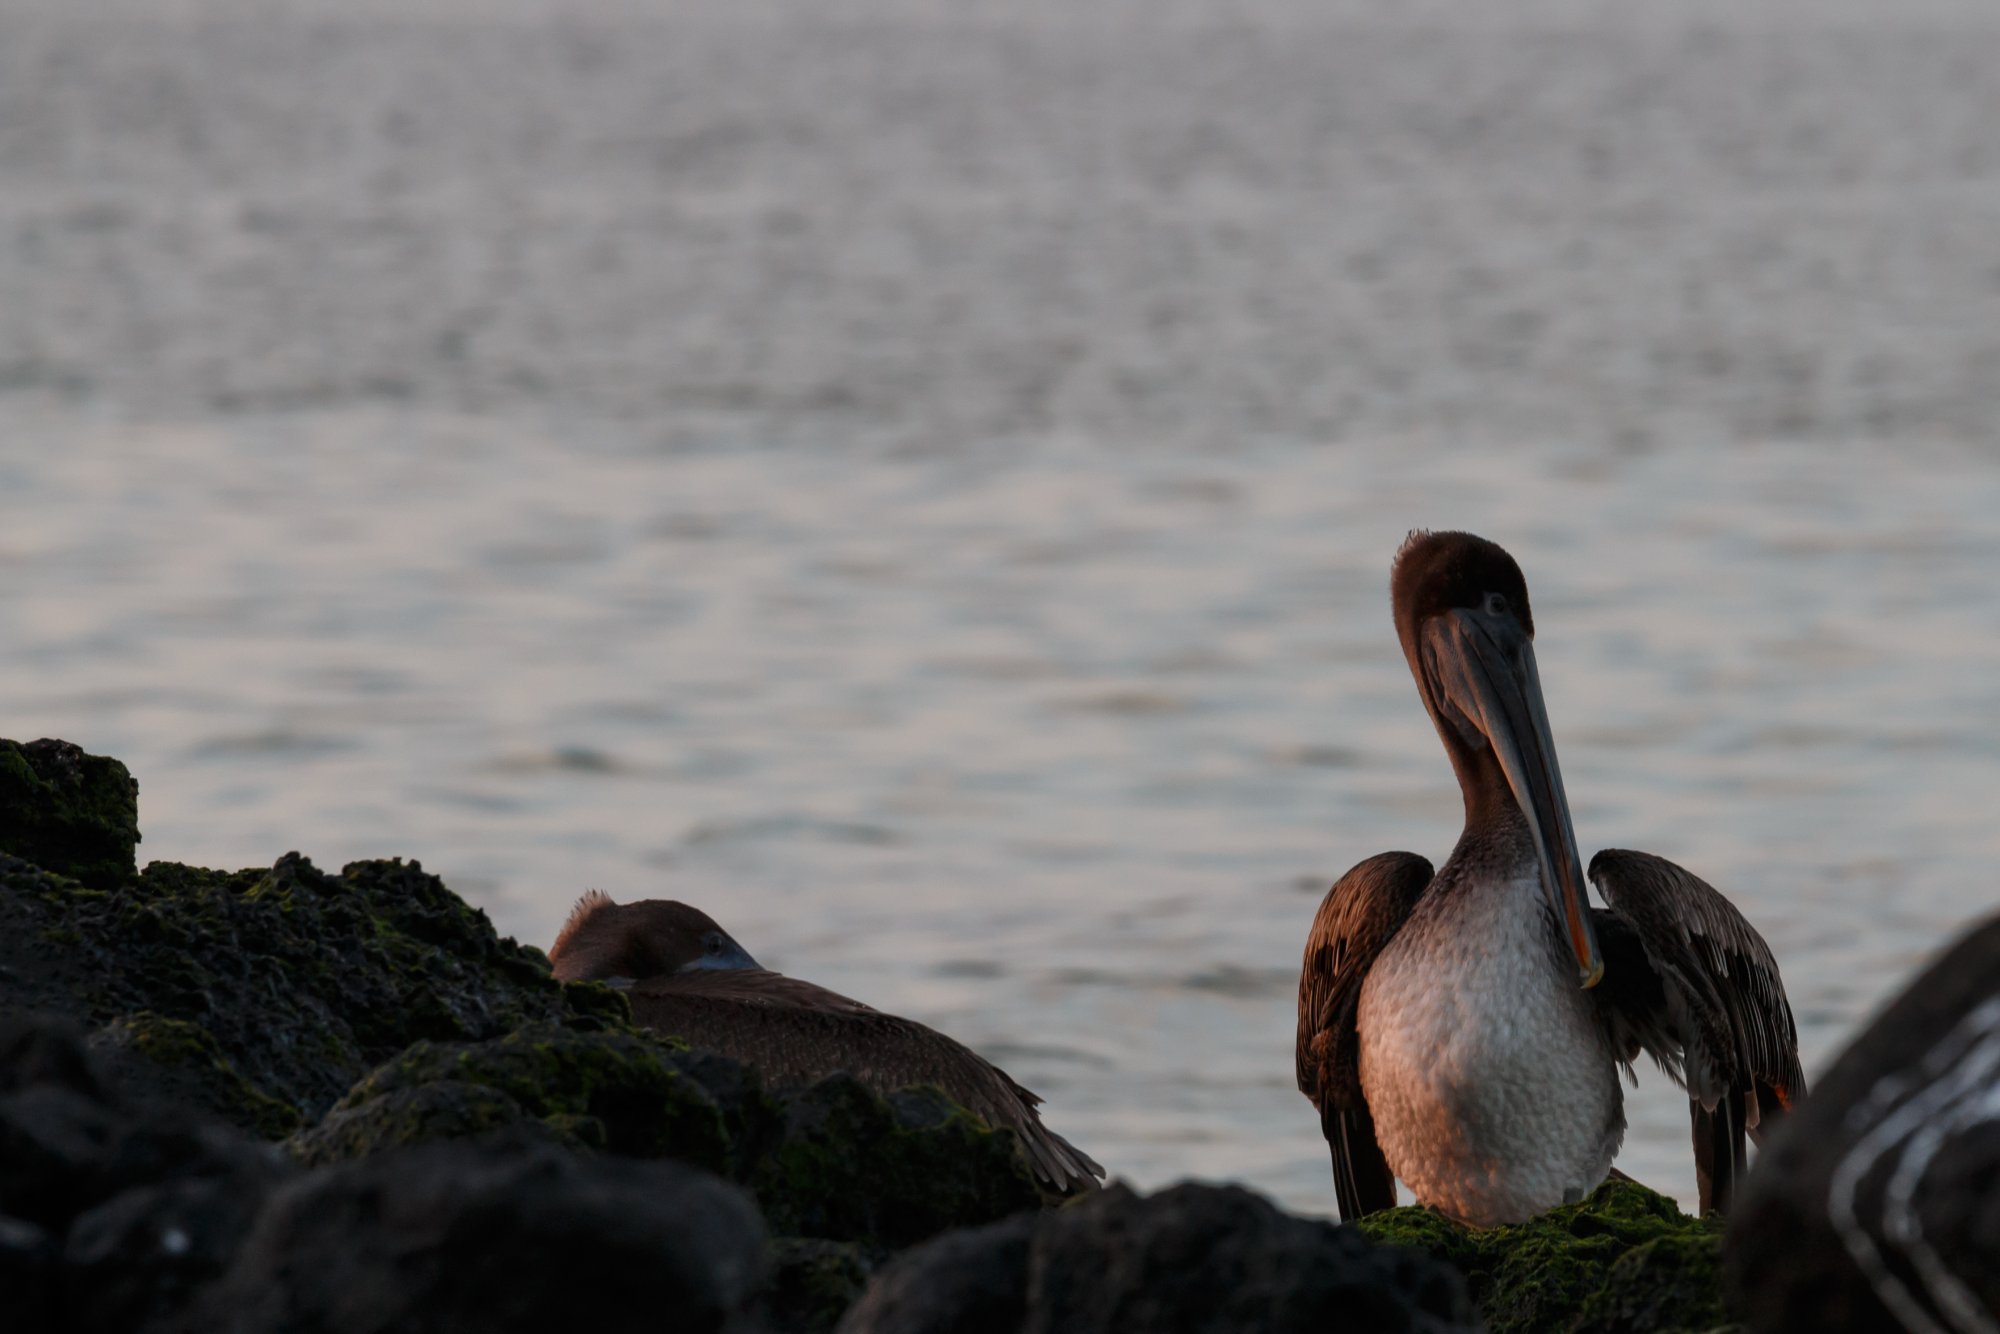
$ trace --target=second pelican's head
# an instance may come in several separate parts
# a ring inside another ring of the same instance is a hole
[[[755,969],[759,964],[707,914],[685,903],[652,899],[620,906],[595,889],[581,897],[548,953],[558,979],[564,981],[601,981],[613,986],[628,987],[636,980],[700,969]]]

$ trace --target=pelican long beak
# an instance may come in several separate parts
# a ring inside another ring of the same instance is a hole
[[[706,952],[681,965],[676,971],[683,973],[693,971],[758,969],[762,966],[740,945],[725,935],[719,943],[719,949],[712,953]]]
[[[1596,985],[1604,969],[1587,906],[1582,867],[1545,708],[1531,639],[1512,614],[1458,609],[1432,618],[1425,624],[1422,639],[1427,668],[1445,716],[1471,740],[1490,745],[1531,831],[1545,895],[1565,927],[1584,989]]]

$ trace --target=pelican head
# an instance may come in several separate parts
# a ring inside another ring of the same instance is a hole
[[[583,895],[549,951],[556,978],[563,981],[593,980],[628,988],[635,980],[702,969],[758,969],[757,961],[705,912],[678,901],[650,900],[621,905],[594,889]]]
[[[1533,617],[1526,582],[1515,560],[1496,543],[1462,532],[1413,532],[1398,553],[1392,573],[1392,602],[1399,638],[1422,697],[1457,771],[1467,804],[1468,822],[1497,815],[1494,805],[1510,801],[1524,819],[1533,841],[1543,891],[1565,929],[1584,988],[1596,985],[1604,968],[1586,904],[1583,872],[1541,690],[1533,647]]]

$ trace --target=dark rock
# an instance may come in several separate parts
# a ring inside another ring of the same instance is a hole
[[[268,1094],[241,1074],[208,1030],[193,1022],[141,1011],[116,1017],[93,1036],[93,1045],[113,1067],[132,1072],[135,1058],[143,1062],[137,1084],[154,1100],[209,1110],[222,1115],[233,1124],[267,1139],[285,1135],[299,1123],[299,1112],[293,1104]]]
[[[933,1089],[907,1089],[887,1101],[844,1073],[783,1096],[784,1132],[750,1176],[750,1183],[777,1232],[855,1241],[880,1251],[901,1249],[953,1227],[974,1225],[1040,1206],[1043,1197],[1016,1152],[1010,1132],[996,1132]]]
[[[63,1021],[13,1015],[0,1028],[0,1112],[0,1212],[10,1229],[29,1228],[27,1240],[0,1238],[0,1268],[59,1306],[65,1328],[116,1331],[170,1319],[197,1288],[222,1270],[269,1189],[286,1169],[281,1157],[227,1128],[163,1107],[134,1108],[107,1091],[74,1027]]]
[[[1494,1334],[1518,1334],[1585,1329],[1645,1332],[1713,1328],[1729,1321],[1721,1297],[1719,1220],[1688,1217],[1673,1201],[1633,1182],[1613,1179],[1580,1203],[1555,1209],[1519,1225],[1469,1230],[1426,1208],[1399,1208],[1367,1216],[1357,1226],[1374,1239],[1420,1250],[1455,1267],[1464,1276],[1471,1296]]]
[[[1030,1257],[1036,1233],[1036,1215],[1020,1214],[1000,1222],[948,1232],[886,1265],[837,1327],[846,1334],[1017,1334],[1027,1326]],[[1126,1191],[1122,1185],[1115,1184],[1104,1195]]]
[[[116,1192],[166,1181],[202,1178],[247,1177],[267,1180],[289,1173],[290,1166],[276,1148],[251,1140],[228,1126],[178,1109],[150,1105],[129,1111],[131,1118],[115,1141],[102,1173],[103,1199]]]
[[[474,1044],[418,1043],[361,1079],[321,1125],[294,1138],[293,1151],[307,1162],[328,1162],[402,1144],[483,1136],[515,1122],[535,1121],[557,1140],[638,1157],[672,1157],[725,1174],[748,1165],[733,1159],[729,1119],[706,1087],[674,1064],[679,1045],[636,1034],[575,1032],[540,1024],[492,1041]],[[752,1084],[745,1095],[761,1102],[759,1135],[767,1136],[777,1117]],[[739,1101],[735,1119],[740,1133],[747,1114]]]
[[[839,1326],[845,1334],[926,1334],[945,1331],[1043,1332],[1145,1331],[1149,1334],[1236,1334],[1317,1329],[1445,1331],[1477,1328],[1461,1279],[1450,1268],[1425,1257],[1376,1245],[1353,1229],[1286,1215],[1261,1197],[1239,1187],[1186,1183],[1144,1198],[1117,1184],[1064,1209],[941,1238],[890,1263]]]
[[[865,1255],[855,1244],[820,1239],[791,1237],[777,1239],[773,1246],[774,1262],[772,1278],[765,1294],[764,1312],[771,1327],[794,1334],[821,1334],[834,1328],[845,1311],[858,1299],[865,1287],[871,1268]]]
[[[933,1090],[912,1089],[885,1100],[846,1075],[773,1097],[742,1064],[645,1034],[585,1032],[540,1024],[483,1044],[418,1044],[362,1078],[319,1125],[294,1136],[288,1146],[301,1163],[326,1164],[409,1144],[484,1137],[522,1127],[549,1141],[643,1158],[674,1158],[749,1185],[778,1233],[856,1243],[877,1256],[951,1228],[987,1222],[1042,1202],[1005,1132],[996,1132]]]
[[[64,1252],[62,1312],[70,1327],[102,1332],[179,1329],[183,1312],[200,1289],[223,1273],[237,1252],[278,1176],[274,1170],[250,1170],[226,1176],[190,1176],[123,1192],[81,1216],[71,1227]]]
[[[57,1329],[58,1297],[58,1246],[48,1231],[24,1220],[0,1215],[0,1311],[4,1311],[9,1334],[52,1334]]]
[[[579,1157],[542,1145],[502,1150],[438,1145],[385,1153],[310,1174],[278,1190],[225,1278],[210,1289],[193,1323],[219,1331],[345,1334],[414,1330],[443,1334],[537,1328],[593,1331],[736,1330],[751,1327],[750,1309],[767,1276],[769,1257],[763,1229],[750,1198],[726,1182],[680,1165]]]
[[[411,1087],[388,1089],[336,1105],[318,1125],[291,1137],[285,1146],[296,1161],[306,1166],[326,1166],[394,1148],[444,1142],[479,1143],[497,1136],[533,1136],[537,1127],[547,1127],[549,1140],[596,1148],[603,1147],[601,1135],[590,1135],[588,1127],[557,1127],[535,1119],[510,1096],[487,1085],[455,1079],[440,1079]]]
[[[84,1045],[80,1028],[54,1017],[16,1011],[0,1017],[0,1094],[12,1093],[31,1086],[46,1086],[66,1089],[98,1102],[107,1098],[107,1089]]]
[[[65,1020],[29,1015],[0,1020],[0,1089],[12,1090],[0,1094],[0,1207],[37,1219],[49,1212],[70,1213],[120,1190],[181,1175],[215,1175],[272,1162],[271,1153],[226,1127],[207,1123],[174,1107],[154,1104],[136,1107],[106,1088],[74,1026]]]
[[[1568,1327],[1569,1334],[1629,1334],[1633,1331],[1711,1330],[1725,1324],[1727,1317],[1719,1288],[1717,1239],[1712,1235],[1663,1236],[1638,1245],[1614,1262],[1598,1288],[1584,1299],[1580,1313]]]
[[[359,862],[330,877],[294,853],[267,871],[214,872],[159,862],[109,891],[88,890],[10,857],[0,856],[0,1006],[63,1013],[99,1030],[95,1037],[120,1085],[200,1107],[267,1138],[316,1121],[364,1073],[418,1041],[478,1041],[536,1022],[628,1028],[624,998],[602,987],[564,986],[554,981],[541,954],[496,936],[487,919],[412,862]]]
[[[35,1085],[0,1098],[0,1212],[57,1228],[104,1195],[110,1164],[126,1126],[113,1113],[95,1101],[62,1087]]]
[[[93,888],[106,889],[130,879],[135,873],[135,848],[140,839],[137,817],[137,784],[125,766],[113,758],[88,755],[70,742],[45,739],[24,744],[0,739],[0,850]]]
[[[1968,1309],[2000,1321],[2000,1126],[1990,1108],[2000,1081],[2000,916],[1973,928],[1919,976],[1841,1053],[1807,1100],[1770,1135],[1737,1201],[1729,1232],[1728,1282],[1751,1327],[1763,1331],[1848,1331],[1905,1328],[1972,1328]]]

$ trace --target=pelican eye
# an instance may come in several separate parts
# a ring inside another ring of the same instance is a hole
[[[712,931],[705,934],[702,939],[702,947],[705,954],[711,956],[719,956],[725,952],[725,943],[723,935],[717,931]]]
[[[1484,609],[1488,615],[1498,616],[1507,614],[1510,608],[1508,600],[1504,595],[1497,592],[1489,592],[1486,596],[1484,602]]]

